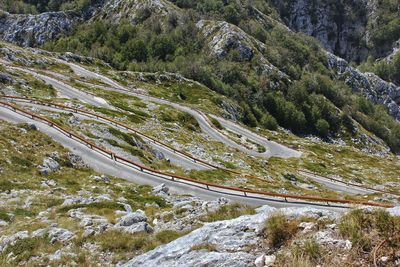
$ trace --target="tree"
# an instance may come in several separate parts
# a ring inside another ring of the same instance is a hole
[[[172,38],[165,36],[161,36],[163,37],[156,37],[152,40],[151,45],[151,55],[154,57],[165,61],[168,55],[172,55],[175,51],[176,48],[174,42],[170,39]]]
[[[276,130],[278,128],[278,124],[276,120],[273,116],[268,113],[267,113],[263,115],[261,119],[261,125],[267,129],[272,130]]]
[[[318,135],[322,137],[327,137],[329,133],[329,129],[330,127],[329,123],[325,120],[323,119],[319,119],[316,124],[315,127]]]
[[[127,42],[123,49],[123,54],[126,59],[130,61],[135,60],[139,62],[143,62],[147,60],[148,55],[148,51],[146,45],[142,40],[138,39],[132,39]]]

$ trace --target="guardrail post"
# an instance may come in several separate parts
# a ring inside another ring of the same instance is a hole
[[[140,166],[140,171],[143,172],[143,168],[141,167]]]
[[[247,193],[245,192],[243,192],[245,197],[247,197]]]
[[[288,203],[287,197],[284,197],[286,203],[287,201]]]
[[[209,185],[206,185],[207,190],[209,190]]]
[[[175,177],[171,176],[172,181],[175,181]]]

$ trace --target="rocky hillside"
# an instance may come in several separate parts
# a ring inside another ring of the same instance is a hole
[[[400,266],[400,82],[399,21],[397,0],[316,1],[312,0],[253,0],[235,1],[213,0],[66,0],[0,0],[0,63],[0,244],[0,266],[359,266]]]
[[[358,62],[366,60],[369,55],[377,57],[383,57],[391,53],[392,49],[399,38],[400,31],[399,26],[399,18],[396,1],[355,0],[351,1],[318,1],[300,0],[298,1],[274,1],[277,7],[284,20],[291,29],[303,32],[308,35],[312,36],[319,40],[325,48],[331,52],[348,60]]]

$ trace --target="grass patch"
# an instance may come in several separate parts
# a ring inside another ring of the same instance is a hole
[[[197,120],[191,115],[188,113],[175,110],[171,109],[163,109],[159,118],[163,121],[170,123],[177,123],[183,127],[192,131],[196,131],[196,132],[200,131],[200,127]]]
[[[129,187],[124,193],[124,197],[128,200],[129,204],[135,209],[142,209],[145,207],[146,203],[155,203],[161,208],[165,208],[169,207],[169,206],[164,199],[158,196],[156,196],[150,193],[151,191],[151,187],[142,185],[141,185],[136,188]]]
[[[209,117],[212,124],[212,125],[216,127],[217,129],[222,130],[223,128],[222,124],[216,119],[212,117]]]
[[[117,261],[122,259],[131,257],[132,255],[136,255],[153,249],[163,244],[168,243],[174,240],[187,233],[188,232],[179,232],[168,230],[162,231],[155,234],[139,233],[135,234],[123,233],[119,231],[115,230],[110,230],[91,238],[95,242],[100,245],[102,251],[110,251],[116,254],[116,259]]]
[[[1,255],[2,260],[5,260],[8,254],[12,252],[15,257],[16,258],[12,261],[18,263],[24,261],[25,261],[34,256],[38,255],[38,251],[45,248],[45,247],[49,247],[51,246],[48,239],[47,238],[39,237],[36,237],[32,238],[27,238],[19,240],[18,240],[12,245],[8,246],[5,250]]]
[[[298,227],[298,220],[289,220],[285,214],[279,213],[275,213],[270,216],[267,220],[265,225],[264,234],[268,240],[271,245],[276,248],[282,246],[285,242],[289,240],[297,233]]]
[[[216,245],[208,243],[200,243],[202,244],[193,245],[191,248],[192,251],[205,250],[212,252],[213,251],[217,251],[217,249]]]
[[[381,209],[377,209],[371,212],[366,211],[359,209],[351,211],[344,216],[342,218],[338,226],[340,233],[344,238],[349,238],[355,248],[364,251],[372,251],[375,239],[380,240],[386,240],[386,244],[390,247],[400,249],[400,217],[391,216],[387,211]]]
[[[11,217],[5,210],[1,209],[0,210],[0,220],[7,221],[5,222],[9,222],[11,221]]]
[[[109,209],[112,210],[124,210],[124,206],[122,204],[110,201],[104,201],[100,202],[96,202],[88,204],[74,204],[65,206],[58,209],[58,212],[61,213],[65,213],[69,211],[69,210],[81,208],[86,208],[89,210]]]
[[[222,170],[191,170],[189,174],[189,177],[200,181],[215,182],[219,182],[228,180],[232,178],[230,174]]]
[[[254,208],[253,208],[249,206],[241,205],[236,203],[234,204],[224,205],[217,210],[213,212],[211,212],[201,217],[200,218],[201,221],[206,222],[211,222],[223,220],[227,220],[239,217],[239,216],[244,215],[254,214],[255,212]]]

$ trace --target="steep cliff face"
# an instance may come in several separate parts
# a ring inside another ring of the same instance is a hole
[[[372,11],[372,7],[368,4],[368,0],[341,1],[333,0],[325,0],[321,1],[311,0],[298,0],[280,1],[274,0],[277,7],[286,24],[293,30],[305,33],[318,39],[327,50],[348,60],[355,61],[365,60],[368,55],[368,49],[366,43],[366,31],[369,15]]]
[[[48,12],[37,15],[27,15],[3,13],[0,19],[0,34],[5,41],[15,43],[22,46],[34,46],[43,44],[45,41],[54,39],[58,37],[62,34],[72,29],[82,18],[77,13],[55,12]]]
[[[390,114],[400,122],[400,87],[398,87],[392,83],[389,83],[383,80],[373,73],[363,73],[349,65],[346,61],[328,52],[328,66],[332,69],[336,71],[340,78],[345,80],[345,81],[354,91],[362,93],[364,95],[375,103],[385,105],[388,109]]]

